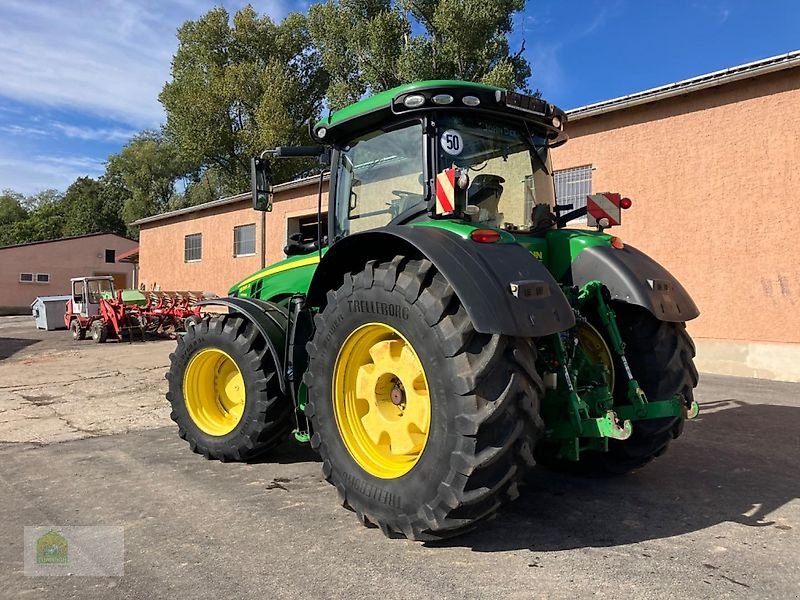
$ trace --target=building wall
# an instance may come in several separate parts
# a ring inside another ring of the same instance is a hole
[[[98,274],[123,274],[127,285],[132,285],[133,265],[125,263],[105,263],[105,249],[115,249],[116,256],[135,248],[138,242],[111,234],[106,234],[12,247],[0,248],[0,309],[4,312],[28,312],[30,305],[37,296],[58,295],[68,294],[70,290],[69,278]],[[19,283],[20,272],[43,273],[50,274],[50,282],[46,284],[34,283]]]
[[[688,326],[694,337],[756,342],[800,342],[800,262],[792,257],[800,222],[796,199],[800,182],[800,68],[788,70],[638,107],[579,120],[567,124],[571,140],[553,153],[556,170],[589,164],[593,165],[593,192],[618,191],[632,198],[634,206],[623,214],[623,226],[609,230],[653,257],[675,274],[693,296],[702,314]]]
[[[148,289],[158,288],[165,291],[195,291],[226,295],[231,285],[261,268],[262,228],[262,213],[252,210],[249,199],[236,203],[190,213],[141,225],[140,234],[139,281]],[[316,214],[318,183],[311,183],[305,186],[275,193],[272,213],[264,213],[266,221],[266,265],[286,257],[282,252],[287,240],[287,218]],[[233,257],[234,226],[256,224],[256,255]],[[194,262],[184,262],[184,236],[196,233],[202,233],[202,260]],[[327,192],[323,197],[323,206],[327,206]]]

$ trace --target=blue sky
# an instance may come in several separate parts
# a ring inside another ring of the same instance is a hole
[[[196,18],[219,3],[233,11],[246,3],[239,0],[49,0],[1,0],[0,5],[0,189],[10,188],[28,194],[48,188],[65,189],[77,176],[102,174],[104,160],[138,130],[158,127],[165,118],[156,96],[169,76],[170,61],[176,47],[175,31],[184,20]],[[529,0],[527,10],[515,18],[511,41],[515,50],[525,39],[526,55],[533,67],[532,87],[540,89],[545,98],[565,108],[572,108],[800,48],[800,1],[700,0],[696,1],[622,0],[543,1]],[[281,18],[290,6],[302,5],[284,0],[252,2],[257,11]]]

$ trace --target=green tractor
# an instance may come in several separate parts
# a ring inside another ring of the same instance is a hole
[[[598,229],[569,229],[565,225],[588,211],[556,204],[550,149],[566,141],[564,112],[543,100],[485,85],[455,81],[426,81],[390,89],[335,112],[309,128],[317,146],[279,147],[252,161],[253,200],[256,210],[271,210],[270,159],[315,156],[330,169],[327,232],[319,225],[316,240],[289,239],[287,258],[233,285],[229,297],[206,302],[226,307],[227,313],[205,318],[178,340],[168,375],[172,416],[193,451],[221,461],[248,460],[283,442],[290,432],[321,454],[323,476],[336,487],[340,501],[366,525],[379,527],[387,535],[427,541],[461,534],[494,515],[501,503],[516,498],[526,473],[535,462],[592,475],[626,473],[661,455],[698,410],[692,394],[698,380],[685,323],[700,313],[678,281],[657,262],[603,230],[620,219],[612,211],[631,202],[608,193],[602,198],[610,214],[589,216]]]

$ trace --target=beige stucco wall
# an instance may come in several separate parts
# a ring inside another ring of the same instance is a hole
[[[694,337],[761,342],[800,342],[800,261],[795,258],[796,238],[800,225],[797,198],[800,181],[800,69],[793,69],[650,104],[568,123],[571,140],[553,153],[555,169],[593,164],[593,192],[618,191],[632,198],[634,206],[623,214],[623,226],[609,231],[650,254],[675,274],[693,296],[703,314],[689,325]]]
[[[127,263],[105,263],[105,249],[114,249],[118,255],[137,247],[137,242],[112,234],[96,235],[4,248],[0,248],[0,309],[7,312],[12,308],[27,312],[30,305],[37,296],[58,295],[68,294],[70,290],[69,278],[99,274],[125,274],[127,286],[132,284],[133,266]],[[32,283],[19,283],[20,272],[43,273],[50,273],[50,282],[46,284]]]
[[[161,290],[170,291],[190,290],[225,295],[232,284],[261,268],[262,228],[262,213],[252,210],[249,199],[239,202],[165,219],[142,225],[140,233],[140,254],[139,281],[149,289],[158,286]],[[316,213],[318,183],[314,182],[301,187],[275,193],[272,213],[266,213],[266,265],[285,257],[283,250],[287,240],[287,219]],[[233,257],[234,226],[256,224],[256,255]],[[184,262],[184,236],[202,232],[202,260],[193,262]],[[323,197],[323,206],[327,206],[327,191]]]

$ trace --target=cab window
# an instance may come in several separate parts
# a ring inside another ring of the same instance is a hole
[[[389,131],[379,130],[355,139],[340,151],[336,185],[336,217],[334,225],[336,238],[383,226],[402,213],[425,202],[422,180],[423,166],[423,143],[422,126],[418,121]]]

